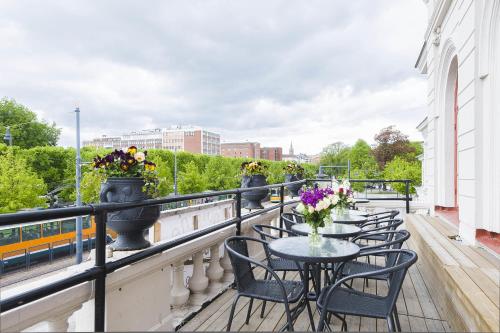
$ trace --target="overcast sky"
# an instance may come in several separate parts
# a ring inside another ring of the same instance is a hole
[[[340,141],[352,143],[359,137],[372,143],[374,134],[383,127],[393,124],[414,139],[421,139],[415,128],[424,115],[426,85],[423,77],[413,68],[422,43],[427,20],[425,6],[422,0],[228,1],[89,1],[43,1],[1,0],[0,5],[0,96],[12,98],[32,109],[42,118],[62,127],[61,146],[74,145],[74,116],[71,112],[77,104],[81,108],[82,138],[87,139],[104,134],[113,135],[141,129],[165,127],[175,124],[198,125],[220,133],[223,141],[258,141],[267,146],[283,146],[287,152],[291,140],[297,152],[316,153],[329,143]]]

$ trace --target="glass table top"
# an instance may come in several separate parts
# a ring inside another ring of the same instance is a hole
[[[322,228],[318,228],[318,233],[324,237],[339,238],[344,238],[357,235],[361,232],[361,228],[354,225],[343,224],[339,223],[333,223],[330,225]],[[301,224],[296,224],[292,226],[292,230],[298,234],[303,235],[307,235],[311,232],[311,228],[309,224],[303,223],[299,223]]]
[[[332,238],[320,237],[320,242],[316,245],[312,245],[308,237],[302,236],[295,237],[289,237],[277,239],[269,243],[269,249],[272,254],[290,260],[306,262],[338,262],[348,260],[354,258],[359,254],[360,248],[355,244],[348,241]]]
[[[365,216],[351,214],[348,212],[342,215],[337,215],[335,211],[332,211],[331,216],[333,221],[335,222],[351,224],[361,224],[367,221],[367,217],[363,217]]]

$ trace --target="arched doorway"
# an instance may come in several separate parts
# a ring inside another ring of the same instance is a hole
[[[453,208],[458,208],[458,131],[458,114],[459,110],[458,103],[458,60],[454,55],[449,66],[444,93],[444,106],[442,113],[444,122],[443,135],[444,175],[444,207]]]

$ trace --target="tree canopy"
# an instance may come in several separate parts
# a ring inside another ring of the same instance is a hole
[[[4,213],[15,212],[21,209],[44,206],[46,201],[42,196],[46,193],[46,187],[44,181],[35,174],[28,166],[26,160],[22,157],[14,155],[13,151],[10,149],[0,156],[0,213]]]
[[[2,140],[6,132],[6,127],[10,127],[10,131],[13,138],[13,145],[25,148],[29,148],[37,146],[56,146],[61,130],[56,127],[55,123],[49,124],[44,121],[39,121],[35,113],[30,110],[26,107],[18,103],[13,99],[4,98],[0,100],[0,133]]]
[[[380,168],[383,169],[387,163],[393,160],[397,156],[401,156],[415,152],[415,147],[411,145],[407,135],[394,128],[394,126],[388,126],[390,127],[383,128],[374,138],[377,144],[373,152],[376,159],[378,163]]]

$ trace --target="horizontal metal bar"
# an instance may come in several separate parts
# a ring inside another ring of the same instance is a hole
[[[84,206],[82,207],[72,207],[52,209],[36,210],[24,212],[12,213],[4,214],[0,214],[0,226],[4,226],[8,225],[26,223],[41,221],[52,219],[73,217],[83,215],[90,215],[93,211],[92,207],[88,206]]]
[[[25,292],[0,301],[0,312],[2,313],[34,301],[80,284],[95,279],[102,269],[95,267],[93,267],[83,272],[75,275],[37,288]]]
[[[362,197],[353,198],[356,200],[356,199],[365,200],[370,200],[377,201],[375,200],[386,201],[406,201],[407,199],[404,197],[396,197],[386,198],[388,197],[380,198],[374,198],[366,197],[368,198]],[[407,200],[411,201],[414,199],[410,197],[410,198]]]

